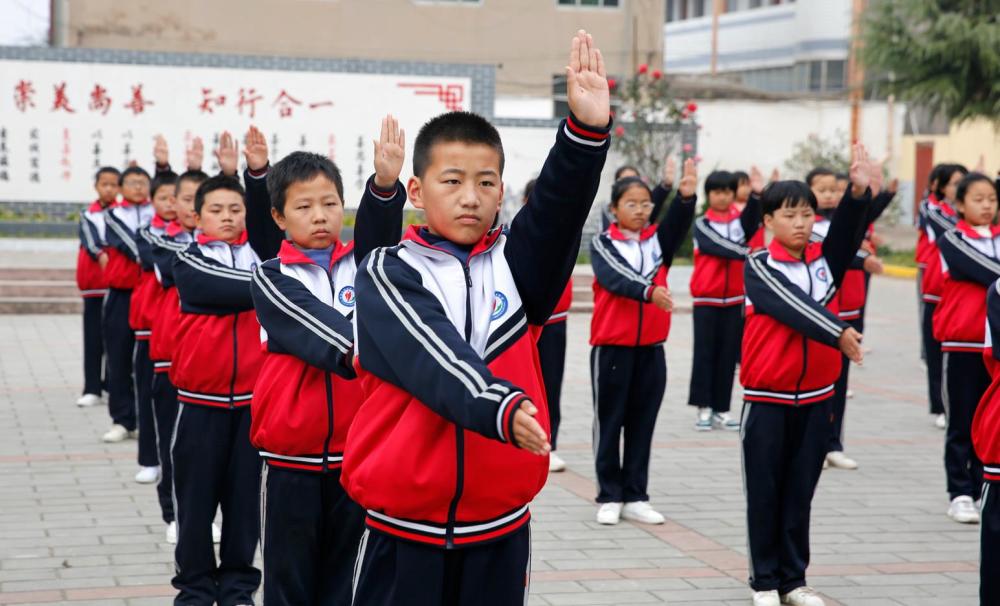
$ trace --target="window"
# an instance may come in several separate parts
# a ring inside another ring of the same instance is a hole
[[[825,90],[834,91],[843,90],[845,87],[845,80],[846,62],[843,60],[829,60],[826,66],[826,77]]]
[[[693,0],[693,17],[703,17],[705,14],[705,0]]]
[[[809,64],[809,76],[808,89],[811,91],[821,91],[822,89],[823,61],[811,61]]]
[[[763,2],[763,0],[749,0],[749,8],[753,9],[754,8],[758,8],[762,6]]]
[[[567,82],[564,74],[557,74],[552,76],[553,117],[557,118],[562,118],[569,116],[569,107],[567,97]]]
[[[676,0],[665,0],[666,7],[665,18],[666,22],[671,22],[677,20],[676,11]]]
[[[620,0],[557,0],[557,4],[561,6],[601,7],[612,8],[618,8]]]
[[[739,0],[726,0],[725,10],[727,13],[736,12],[739,10]]]

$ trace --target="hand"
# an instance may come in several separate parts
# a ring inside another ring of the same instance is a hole
[[[884,178],[883,167],[884,160],[878,161],[871,159],[869,161],[869,172],[871,180],[870,186],[872,190],[873,197],[877,195],[881,192]]]
[[[851,327],[846,327],[838,340],[838,344],[839,348],[847,358],[860,366],[863,360],[863,351],[861,347],[862,338],[862,334]]]
[[[593,37],[581,29],[572,41],[569,63],[566,68],[567,94],[569,108],[573,115],[587,125],[595,127],[605,127],[610,121],[610,92],[603,58],[600,50],[593,46]]]
[[[214,153],[220,167],[221,172],[225,175],[234,176],[237,174],[238,153],[238,143],[228,131],[224,131],[220,137],[219,146]]]
[[[98,262],[100,267],[102,271],[105,270],[109,262],[109,255],[105,252],[101,252],[98,257]]]
[[[662,184],[666,190],[671,189],[677,173],[677,167],[676,160],[672,154],[667,156],[663,172]]]
[[[878,232],[873,232],[870,237],[870,241],[874,248],[876,249],[885,245],[885,238],[881,236]]]
[[[749,177],[749,182],[752,192],[758,195],[762,193],[764,186],[764,181],[763,174],[756,165],[752,165]]]
[[[651,301],[655,306],[663,311],[670,312],[673,308],[673,300],[671,295],[665,287],[661,286],[657,286],[651,294]]]
[[[769,181],[771,183],[776,182],[780,180],[780,173],[778,168],[774,168],[771,173]]]
[[[268,148],[266,138],[261,131],[254,126],[251,126],[245,136],[245,143],[244,154],[248,168],[253,171],[258,172],[264,169],[268,164]]]
[[[201,170],[204,153],[204,147],[202,139],[199,137],[195,137],[186,151],[186,162],[188,170]]]
[[[375,186],[384,191],[393,190],[401,173],[405,157],[405,131],[399,128],[398,121],[391,114],[385,116],[382,121],[379,141],[374,141],[374,150]]]
[[[552,450],[548,440],[548,435],[534,417],[538,412],[536,407],[530,400],[523,400],[519,408],[514,414],[513,429],[513,444],[536,455],[544,456]]]
[[[980,154],[979,159],[976,165],[973,170],[973,172],[977,172],[982,174],[986,174],[986,169],[985,154]]]
[[[870,255],[864,259],[863,266],[865,271],[871,274],[882,274],[884,270],[883,264],[880,258],[874,255]]]
[[[852,196],[856,198],[863,196],[868,189],[871,182],[869,159],[867,151],[863,144],[858,143],[853,146],[854,152],[854,158],[850,168],[849,176],[852,188]]]
[[[678,187],[678,191],[682,198],[689,198],[695,195],[697,186],[697,170],[696,163],[690,158],[684,161],[683,170],[683,174]]]
[[[164,166],[169,165],[169,152],[166,140],[160,133],[155,136],[154,148],[153,152],[156,165],[159,166]]]

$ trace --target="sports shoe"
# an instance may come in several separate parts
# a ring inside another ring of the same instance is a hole
[[[699,407],[695,427],[696,431],[711,431],[712,427],[712,410],[708,407]]]
[[[213,523],[212,526],[212,531],[213,543],[217,544],[221,542],[222,533],[221,529],[217,524]]]
[[[936,414],[933,422],[936,428],[943,430],[947,428],[947,419],[945,413]]]
[[[740,421],[732,417],[729,412],[723,412],[719,413],[713,413],[711,416],[711,420],[713,428],[718,428],[733,431],[738,431],[740,428]]]
[[[854,398],[854,394],[853,390],[848,389],[846,393],[846,397],[849,399],[853,399]]]
[[[810,587],[803,586],[795,589],[788,593],[781,596],[781,603],[796,606],[825,606],[824,600]]]
[[[90,407],[98,405],[102,403],[100,395],[85,393],[76,402],[77,407]]]
[[[109,443],[113,443],[120,442],[130,437],[134,437],[135,432],[130,432],[123,426],[119,424],[113,424],[109,430],[102,436],[102,441]]]
[[[554,452],[549,452],[549,472],[561,472],[566,469],[566,465],[565,461]]]
[[[758,591],[753,594],[753,606],[779,606],[781,602],[779,596],[778,591],[774,590],[769,591]]]
[[[980,521],[980,515],[971,497],[962,495],[952,499],[948,512],[948,516],[957,522],[967,524],[978,524]]]
[[[166,530],[166,542],[169,544],[177,544],[177,526],[176,521],[168,523]]]
[[[135,482],[142,484],[150,484],[155,483],[159,480],[160,474],[160,467],[158,466],[147,467],[142,466],[135,476]]]
[[[648,501],[640,501],[636,502],[625,503],[620,516],[626,519],[646,524],[663,524],[665,520],[664,516],[651,507]]]
[[[858,463],[854,460],[847,456],[841,451],[835,451],[827,453],[826,460],[831,467],[848,470],[854,470],[858,468]]]
[[[603,503],[597,512],[596,519],[598,523],[608,525],[614,525],[619,523],[622,511],[623,505],[622,503]]]

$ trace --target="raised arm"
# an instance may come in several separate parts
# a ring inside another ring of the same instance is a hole
[[[271,202],[267,182],[269,163],[266,137],[255,126],[251,126],[245,136],[246,141],[244,151],[247,167],[244,173],[244,181],[246,188],[246,227],[249,243],[261,259],[267,260],[276,256],[285,237],[284,233],[273,219],[271,213]]]
[[[653,208],[650,215],[650,220],[653,224],[662,222],[663,208],[672,191],[677,169],[676,161],[673,155],[669,155],[665,161],[662,178],[653,189],[651,198],[653,203]]]
[[[657,234],[661,249],[663,265],[668,268],[671,266],[675,255],[685,238],[693,220],[696,201],[697,172],[696,165],[693,159],[687,159],[684,164],[684,173],[679,183],[677,195],[669,208],[663,221],[658,227]]]
[[[354,254],[356,263],[360,265],[363,258],[375,248],[396,245],[401,237],[403,210],[407,197],[405,188],[399,180],[405,158],[405,131],[399,128],[398,122],[391,114],[383,118],[379,140],[374,141],[374,163],[375,173],[366,185],[356,217],[354,235]]]
[[[870,184],[872,180],[872,164],[868,159],[867,152],[863,145],[857,144],[855,148],[855,158],[850,170],[851,186],[846,190],[842,200],[834,213],[828,233],[822,244],[824,256],[830,266],[832,283],[839,287],[847,270],[850,266],[860,247],[867,227],[866,219],[871,198]]]

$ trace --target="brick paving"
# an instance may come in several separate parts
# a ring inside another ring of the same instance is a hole
[[[80,410],[73,405],[81,382],[79,318],[68,315],[7,316],[0,316],[0,604],[146,605],[170,603],[171,548],[165,544],[153,487],[135,484],[135,442],[105,445],[98,440],[109,422],[103,407]],[[570,463],[568,472],[553,475],[534,505],[532,604],[748,604],[744,511],[736,433],[696,433],[686,400],[691,350],[691,316],[676,314],[668,348],[669,386],[656,431],[649,492],[669,521],[657,528],[628,523],[603,528],[594,522],[588,329],[589,315],[573,314],[569,321],[569,347],[560,453]],[[978,527],[954,524],[947,518],[942,459],[943,432],[932,427],[926,408],[912,281],[875,278],[866,344],[872,348],[863,367],[852,371],[854,398],[848,402],[847,451],[861,462],[859,471],[825,471],[814,503],[810,583],[828,597],[828,603],[854,606],[975,604],[978,587]],[[685,291],[686,273],[678,267],[671,281],[679,296]]]

